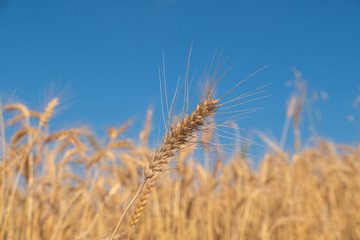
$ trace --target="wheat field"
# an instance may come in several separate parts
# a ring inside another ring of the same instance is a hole
[[[222,152],[206,147],[215,141],[216,135],[209,124],[206,131],[200,128],[215,110],[214,106],[202,113],[204,118],[190,114],[187,119],[196,119],[197,126],[185,122],[186,115],[168,131],[174,134],[163,137],[163,148],[155,149],[149,145],[149,134],[152,129],[152,110],[148,112],[143,130],[134,139],[125,139],[121,136],[131,124],[130,120],[119,127],[109,127],[104,143],[94,137],[93,133],[85,128],[65,129],[54,132],[50,131],[51,119],[59,100],[55,97],[42,112],[36,112],[19,103],[0,106],[1,145],[0,178],[0,239],[47,239],[51,240],[82,239],[258,239],[360,239],[360,146],[335,145],[322,139],[311,147],[290,155],[267,140],[273,151],[267,151],[257,170],[249,166],[246,154],[235,150],[225,158]],[[208,91],[196,111],[210,102],[215,105],[211,91]],[[188,144],[190,135],[204,141],[197,144]],[[212,155],[212,166],[201,164]],[[183,138],[168,139],[183,133]],[[296,109],[288,115],[296,115]],[[200,146],[200,153],[194,154]]]

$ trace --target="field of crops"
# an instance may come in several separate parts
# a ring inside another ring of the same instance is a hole
[[[149,147],[148,139],[152,126],[152,111],[148,112],[145,125],[138,138],[124,139],[121,134],[132,124],[128,122],[117,128],[109,127],[106,141],[100,141],[86,128],[66,129],[54,132],[50,131],[51,119],[59,100],[55,97],[42,112],[35,112],[20,104],[9,104],[1,107],[0,216],[0,239],[112,239],[242,239],[360,239],[360,146],[335,145],[323,140],[316,143],[312,147],[290,156],[270,141],[266,140],[273,151],[266,153],[257,170],[247,165],[248,157],[243,152],[234,150],[226,160],[222,152],[210,147],[217,142],[216,127],[204,120],[214,114],[217,107],[221,106],[208,91],[194,111],[173,122],[159,148]],[[289,118],[296,114],[296,104],[289,108]],[[10,136],[6,136],[9,127],[16,129]],[[133,198],[134,204],[128,205]],[[200,153],[195,150],[201,148]]]

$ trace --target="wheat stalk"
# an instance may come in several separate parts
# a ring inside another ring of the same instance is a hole
[[[116,227],[112,235],[111,239],[113,239],[117,232],[126,214],[140,194],[140,200],[135,209],[130,222],[131,231],[134,228],[142,213],[150,195],[156,180],[156,174],[160,172],[164,171],[170,160],[176,153],[177,151],[181,150],[183,145],[193,138],[195,133],[202,130],[205,123],[205,119],[214,113],[215,110],[219,101],[211,99],[210,90],[207,95],[208,97],[203,100],[190,115],[186,115],[178,122],[173,124],[163,138],[162,145],[154,154],[151,162],[148,167],[145,168],[144,173],[144,182],[140,187],[132,200],[125,210]],[[145,192],[141,192],[145,184],[146,186]],[[130,230],[128,237],[130,238],[131,234]]]

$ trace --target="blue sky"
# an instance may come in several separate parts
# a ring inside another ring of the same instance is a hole
[[[225,92],[242,79],[265,65],[270,65],[267,69],[259,73],[235,91],[235,96],[261,85],[271,83],[267,90],[271,96],[256,103],[256,107],[263,108],[237,124],[244,128],[269,132],[279,142],[286,112],[286,105],[294,89],[286,84],[294,78],[292,69],[297,68],[307,82],[309,94],[324,92],[329,96],[327,101],[320,99],[311,105],[312,112],[320,111],[322,118],[315,121],[316,133],[335,142],[354,144],[360,137],[359,121],[360,111],[355,101],[360,92],[360,0],[330,1],[183,1],[179,0],[135,1],[30,1],[0,1],[0,96],[3,103],[7,102],[14,92],[11,102],[19,101],[39,111],[53,97],[59,95],[63,104],[52,123],[59,127],[74,127],[85,123],[100,135],[109,126],[118,126],[132,117],[135,125],[126,133],[126,137],[136,137],[140,131],[148,108],[154,108],[156,121],[161,114],[158,78],[158,69],[162,64],[162,51],[165,55],[167,86],[170,94],[175,87],[179,76],[184,77],[189,49],[193,43],[190,71],[199,77],[205,65],[210,62],[215,49],[229,57],[228,63],[234,65],[221,83],[219,91]],[[303,129],[305,136],[310,134],[305,114]],[[158,125],[153,123],[153,129],[156,134]]]

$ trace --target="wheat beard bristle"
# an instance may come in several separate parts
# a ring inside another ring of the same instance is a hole
[[[155,153],[149,166],[145,168],[144,173],[145,180],[124,212],[113,233],[111,239],[114,237],[128,210],[137,198],[139,196],[139,201],[133,213],[129,223],[131,228],[129,232],[128,239],[130,239],[131,234],[143,211],[156,180],[156,173],[162,172],[168,164],[169,160],[173,157],[178,150],[181,150],[185,143],[186,143],[193,137],[195,132],[202,130],[202,126],[204,126],[206,118],[214,113],[219,100],[206,99],[202,101],[190,115],[185,115],[181,121],[171,126],[167,134],[164,136],[161,147]],[[143,192],[142,189],[145,185],[145,189]]]

